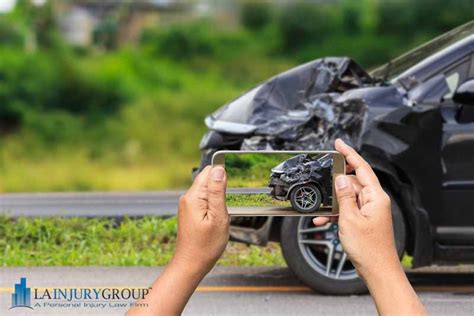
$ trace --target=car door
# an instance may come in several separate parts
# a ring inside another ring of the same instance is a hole
[[[443,174],[442,181],[443,212],[434,216],[433,222],[437,227],[437,232],[446,242],[460,240],[464,243],[474,243],[474,120],[470,121],[460,120],[457,114],[461,106],[449,100],[456,88],[462,83],[474,77],[472,60],[473,56],[469,57],[464,62],[446,70],[445,75],[451,91],[444,97],[447,99],[442,109],[444,121],[441,153]]]

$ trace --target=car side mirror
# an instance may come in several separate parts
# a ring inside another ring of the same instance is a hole
[[[454,102],[463,105],[474,106],[474,78],[463,83],[459,86],[454,94],[453,93],[452,99]]]

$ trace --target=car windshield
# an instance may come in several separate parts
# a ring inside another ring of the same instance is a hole
[[[428,57],[457,42],[473,34],[474,22],[470,22],[442,35],[427,43],[410,51],[372,71],[371,74],[374,77],[384,78],[388,80],[397,79],[397,77],[412,67]]]

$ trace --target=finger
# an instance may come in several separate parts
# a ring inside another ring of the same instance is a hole
[[[357,195],[358,194],[362,189],[363,188],[359,181],[357,177],[353,175],[349,175],[347,176],[353,187]]]
[[[224,219],[228,217],[225,200],[226,184],[226,175],[224,167],[220,165],[212,166],[208,179],[208,216],[213,218]]]
[[[203,198],[207,199],[207,189],[208,179],[209,173],[211,169],[211,166],[206,166],[196,177],[193,183],[189,189],[188,190],[186,194],[193,195],[202,195],[203,191],[206,194]]]
[[[362,191],[361,189],[357,195],[357,202],[360,210],[365,204],[363,194],[363,188]],[[362,210],[361,211],[362,213]]]
[[[349,218],[354,216],[359,213],[359,209],[357,203],[356,193],[348,177],[349,176],[341,175],[336,177],[335,186],[336,196],[338,201],[339,207],[339,213],[340,218]]]
[[[380,187],[364,187],[361,192],[362,196],[362,200],[364,204],[366,204],[372,202],[381,202],[385,203],[390,200],[390,198],[384,190]]]
[[[354,168],[356,174],[359,181],[363,186],[372,185],[380,185],[377,177],[368,163],[351,147],[344,143],[341,139],[336,139],[335,146],[336,150],[340,152],[345,158],[348,164]]]
[[[210,166],[207,166],[197,175],[193,183],[183,196],[180,197],[178,213],[183,214],[191,211],[191,213],[197,216],[204,216],[207,212],[207,187],[208,175],[210,170]]]
[[[327,224],[330,220],[330,218],[328,217],[315,217],[317,218],[313,218],[313,220],[312,220],[314,225],[317,226],[321,226]]]

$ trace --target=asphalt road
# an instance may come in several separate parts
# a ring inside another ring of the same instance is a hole
[[[31,217],[48,217],[52,216],[75,217],[93,217],[97,216],[114,217],[121,217],[127,215],[131,217],[139,217],[147,215],[160,216],[171,216],[176,214],[178,199],[185,192],[181,190],[174,191],[146,192],[105,192],[83,193],[18,193],[0,194],[0,215],[4,214],[13,217],[18,217],[22,216]],[[249,194],[262,193],[269,193],[269,188],[237,188],[227,190],[230,193]]]
[[[316,294],[295,279],[288,269],[271,267],[265,268],[217,267],[207,276],[191,299],[185,311],[184,315],[363,315],[373,315],[376,311],[371,299],[368,295],[339,297]],[[19,282],[20,277],[27,277],[27,287],[41,289],[54,287],[69,288],[79,287],[86,288],[117,288],[122,289],[127,287],[146,288],[157,275],[161,272],[163,268],[124,267],[120,268],[94,268],[51,267],[47,268],[0,268],[0,315],[122,315],[127,307],[89,307],[85,308],[63,307],[37,307],[33,310],[25,308],[17,308],[10,310],[12,288],[14,284]],[[433,272],[433,269],[422,272],[409,272],[409,278],[420,296],[430,315],[474,315],[474,268],[470,268],[461,273]],[[33,299],[32,304],[45,301]]]

